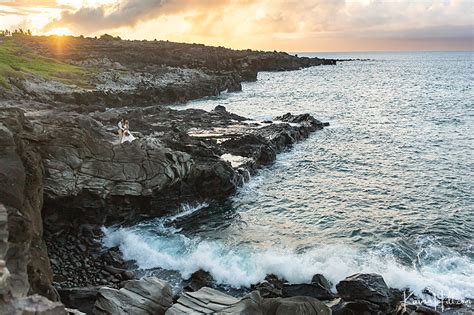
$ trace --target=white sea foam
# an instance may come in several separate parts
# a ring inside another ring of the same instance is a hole
[[[200,269],[210,272],[217,282],[235,287],[247,287],[263,280],[267,274],[273,273],[294,283],[309,282],[314,274],[322,273],[334,284],[356,272],[373,272],[381,274],[389,286],[402,289],[407,287],[421,297],[425,288],[436,294],[457,299],[473,298],[474,286],[474,264],[468,257],[456,256],[430,258],[431,262],[421,266],[418,270],[400,264],[389,256],[374,252],[363,252],[347,246],[321,246],[299,254],[282,250],[260,250],[243,246],[227,245],[220,241],[202,240],[196,237],[191,239],[171,229],[163,231],[160,235],[131,227],[133,228],[104,229],[105,237],[103,241],[105,246],[119,246],[126,260],[134,260],[141,269],[149,269],[159,267],[180,272],[183,278],[187,278],[194,272]]]

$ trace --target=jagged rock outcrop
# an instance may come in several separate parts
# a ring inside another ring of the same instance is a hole
[[[333,305],[332,309],[334,314],[358,314],[362,313],[371,314],[381,314],[390,313],[392,306],[390,302],[391,297],[391,293],[382,276],[378,274],[363,274],[359,273],[350,276],[341,281],[336,285],[337,291],[341,299],[338,303]]]
[[[104,287],[100,290],[92,313],[97,315],[101,314],[116,315],[122,314],[151,315],[159,315],[165,313],[172,303],[172,290],[170,285],[164,281],[154,277],[150,277],[139,280],[134,280],[126,282],[123,288],[119,290]]]
[[[384,280],[379,274],[362,274],[358,273],[348,277],[338,283],[336,286],[339,296],[343,299],[348,301],[363,300],[371,302],[379,305],[386,306],[388,303],[390,294],[389,289]]]

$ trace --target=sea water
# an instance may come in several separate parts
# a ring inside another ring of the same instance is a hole
[[[178,215],[146,221],[129,228],[107,228],[104,240],[106,246],[120,246],[125,258],[135,260],[140,269],[162,268],[177,271],[184,279],[200,268],[210,272],[218,283],[232,287],[247,287],[264,279],[270,272],[295,283],[308,282],[315,273],[322,273],[334,284],[349,275],[359,272],[374,272],[382,275],[389,286],[410,289],[420,296],[426,288],[437,295],[460,299],[474,298],[474,189],[474,119],[473,68],[474,54],[470,52],[418,52],[414,53],[330,53],[305,55],[332,58],[360,58],[369,60],[340,62],[335,66],[322,66],[287,72],[259,72],[257,82],[244,83],[242,93],[230,93],[189,103],[175,108],[199,108],[210,110],[221,104],[230,111],[255,120],[268,120],[285,113],[309,113],[332,124],[279,156],[274,164],[261,170],[224,205],[184,205]]]

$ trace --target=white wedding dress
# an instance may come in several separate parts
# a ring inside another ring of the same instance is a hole
[[[126,141],[131,142],[136,139],[132,134],[130,131],[125,131],[123,136],[121,140],[121,143],[128,142]]]

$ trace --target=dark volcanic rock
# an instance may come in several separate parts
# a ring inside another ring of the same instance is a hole
[[[284,284],[282,291],[282,296],[285,297],[304,296],[308,296],[316,298],[320,300],[330,300],[334,298],[334,296],[331,291],[326,288],[321,286],[318,284]]]
[[[185,287],[185,290],[196,291],[200,289],[205,286],[211,286],[214,281],[213,277],[212,276],[209,272],[204,271],[200,269],[192,274]]]
[[[332,284],[328,281],[324,275],[320,274],[315,274],[312,278],[311,283],[314,284],[318,285],[330,291],[331,291]]]
[[[282,291],[281,287],[278,287],[271,283],[267,281],[264,281],[260,283],[254,286],[253,285],[253,289],[257,290],[263,298],[271,298],[282,297]]]
[[[316,298],[320,300],[330,300],[334,299],[334,295],[331,291],[331,285],[327,279],[321,274],[314,275],[310,284],[291,284],[285,283],[282,288],[282,297],[304,296],[308,296]]]
[[[286,281],[282,279],[279,279],[276,275],[272,274],[270,274],[265,277],[265,280],[260,283],[253,286],[252,285],[252,289],[257,290],[260,294],[261,297],[266,298],[271,298],[282,297],[282,289],[283,287],[286,283]]]
[[[372,303],[368,301],[360,300],[348,301],[340,300],[339,302],[331,307],[332,313],[334,315],[358,315],[362,314],[367,315],[384,315],[388,313],[380,309],[379,305]]]
[[[344,300],[348,301],[363,300],[383,306],[387,306],[389,301],[389,295],[390,297],[389,289],[382,277],[377,274],[354,274],[339,282],[336,286],[339,296]]]

